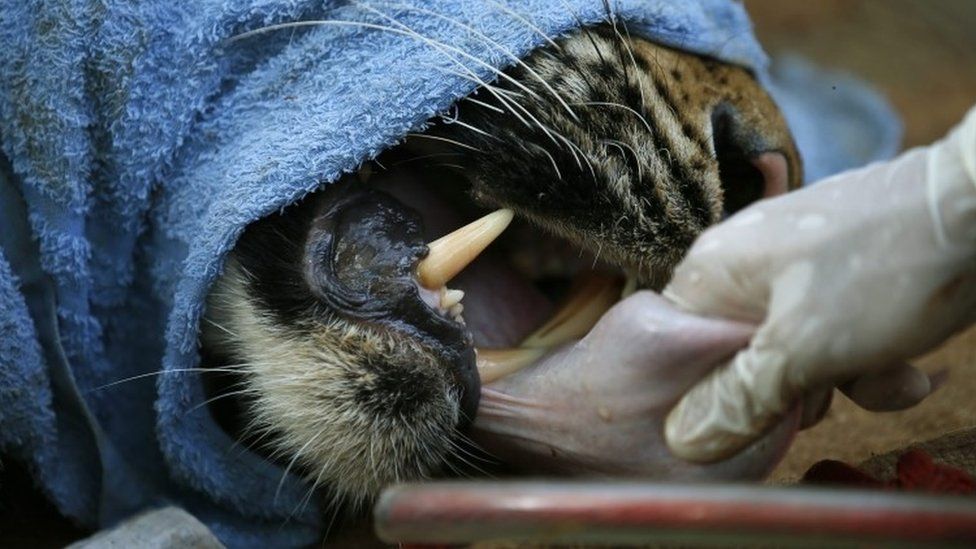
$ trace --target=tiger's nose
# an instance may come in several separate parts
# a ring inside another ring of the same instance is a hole
[[[721,103],[715,107],[711,115],[713,144],[723,196],[723,207],[722,218],[732,215],[755,201],[783,194],[788,191],[790,184],[790,165],[782,144],[776,133],[750,122],[739,109],[728,103]]]
[[[756,156],[751,159],[752,164],[762,174],[763,180],[762,198],[767,198],[787,193],[789,185],[789,170],[788,163],[784,155],[778,152],[765,152]]]

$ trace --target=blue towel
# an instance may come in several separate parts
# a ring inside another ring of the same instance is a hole
[[[28,464],[42,490],[65,515],[89,527],[108,526],[145,507],[174,503],[189,509],[231,547],[306,545],[319,537],[330,515],[306,483],[236,444],[211,420],[198,374],[197,332],[207,290],[221,269],[224,256],[248,223],[281,209],[379,154],[475,88],[472,77],[491,81],[493,72],[559,34],[606,18],[603,3],[590,0],[402,0],[367,3],[321,0],[201,0],[193,3],[152,0],[24,0],[0,4],[0,315],[0,450]],[[749,67],[767,82],[766,60],[740,4],[726,0],[610,0],[612,11],[637,35]],[[245,35],[250,31],[292,21],[333,21]]]
[[[902,133],[900,120],[887,102],[878,92],[850,75],[837,71],[821,70],[795,54],[787,54],[773,60],[767,85],[786,118],[798,147],[802,153],[807,184],[849,168],[892,157],[900,149]]]

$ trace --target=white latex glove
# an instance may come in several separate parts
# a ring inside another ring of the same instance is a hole
[[[666,423],[666,441],[676,456],[699,463],[724,458],[747,446],[797,402],[821,400],[841,383],[850,397],[869,409],[882,410],[910,406],[923,398],[930,390],[928,377],[903,362],[929,350],[971,323],[976,309],[976,114],[975,108],[947,138],[929,147],[912,150],[895,160],[835,176],[803,190],[755,204],[700,236],[663,294],[684,309],[699,314],[739,320],[761,325],[748,348],[693,388],[671,412]]]
[[[653,292],[641,291],[629,296],[609,310],[583,339],[558,348],[531,366],[483,386],[480,406],[470,436],[484,449],[509,464],[534,473],[621,476],[691,480],[737,480],[763,477],[780,460],[799,424],[798,413],[789,416],[761,440],[727,461],[704,465],[689,463],[672,456],[664,443],[663,426],[665,416],[683,394],[706,373],[725,361],[748,343],[755,327],[741,323],[703,318],[676,310],[675,306]]]

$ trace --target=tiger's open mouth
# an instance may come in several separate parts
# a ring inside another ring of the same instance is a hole
[[[465,176],[447,170],[431,172],[429,166],[422,174],[403,169],[372,173],[367,184],[393,196],[406,207],[416,211],[423,221],[428,253],[413,266],[412,277],[415,289],[428,315],[439,317],[463,329],[476,357],[477,375],[458,375],[464,408],[475,407],[480,383],[488,383],[529,366],[562,346],[581,339],[614,304],[648,284],[634,266],[607,261],[599,249],[591,250],[544,230],[509,209],[490,210],[476,206],[467,196]],[[724,143],[719,160],[726,197],[724,215],[730,215],[754,201],[786,192],[788,184],[787,161],[780,152],[767,152],[751,156]]]

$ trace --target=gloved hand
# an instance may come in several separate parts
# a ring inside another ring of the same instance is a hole
[[[743,321],[760,325],[749,346],[694,387],[671,412],[666,423],[666,439],[674,455],[700,463],[725,458],[751,443],[798,401],[816,402],[839,384],[857,402],[871,410],[895,409],[915,404],[929,392],[929,378],[903,362],[929,350],[972,322],[976,308],[976,112],[975,108],[947,138],[929,147],[912,150],[895,160],[839,175],[797,192],[755,204],[701,235],[677,270],[664,295],[688,312]]]
[[[534,472],[699,480],[762,478],[779,461],[797,428],[798,414],[788,417],[766,437],[730,460],[704,466],[686,462],[671,456],[663,440],[663,418],[682,395],[707,372],[723,362],[748,343],[754,327],[735,322],[703,318],[676,310],[674,306],[652,292],[640,291],[613,306],[581,340],[564,345],[530,366],[484,385],[479,409],[470,436],[484,449],[509,464]]]

